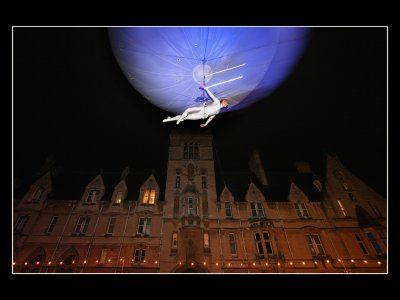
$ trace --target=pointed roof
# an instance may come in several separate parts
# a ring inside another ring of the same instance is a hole
[[[125,201],[139,201],[140,190],[144,183],[148,180],[150,176],[153,176],[157,183],[160,189],[160,193],[158,197],[158,201],[164,201],[165,193],[166,169],[162,168],[156,169],[140,170],[131,171],[126,178],[126,182],[128,189],[128,193]]]
[[[291,202],[297,203],[298,202],[309,202],[309,199],[305,193],[292,181],[288,197],[288,200]]]
[[[307,196],[310,202],[319,202],[321,199],[322,193],[315,184],[313,184],[314,180],[317,179],[314,174],[310,173],[299,173],[295,174],[292,174],[291,177],[292,180],[301,191]]]
[[[103,171],[102,176],[105,188],[105,193],[103,199],[107,201],[111,200],[113,193],[115,188],[122,179],[121,178],[121,172],[105,171]]]

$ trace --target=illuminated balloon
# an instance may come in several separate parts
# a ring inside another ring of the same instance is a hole
[[[165,110],[177,114],[182,113],[186,108],[208,100],[207,94],[198,87],[203,82],[209,87],[216,97],[229,99],[229,110],[235,110],[243,108],[267,96],[274,91],[290,73],[305,48],[309,32],[309,28],[287,27],[115,27],[109,29],[110,40],[114,54],[123,72],[129,81],[148,101]]]

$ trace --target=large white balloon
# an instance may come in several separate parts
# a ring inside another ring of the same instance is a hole
[[[205,83],[218,98],[228,98],[230,103],[229,110],[234,110],[243,108],[267,96],[287,77],[303,51],[309,32],[309,28],[287,27],[121,27],[109,28],[109,34],[114,54],[127,79],[146,99],[155,105],[167,111],[178,114],[189,107],[208,100],[207,95],[199,88],[199,84]]]

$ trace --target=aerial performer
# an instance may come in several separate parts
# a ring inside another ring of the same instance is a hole
[[[204,102],[201,106],[190,107],[185,110],[182,114],[174,117],[169,117],[162,122],[178,121],[175,123],[178,124],[186,120],[197,120],[204,119],[208,118],[206,122],[200,125],[200,127],[204,127],[208,125],[213,119],[216,115],[220,113],[221,109],[228,107],[228,99],[222,99],[220,100],[209,90],[210,89],[203,84],[199,87],[206,91],[209,97],[212,99],[212,103],[208,103]]]
[[[259,101],[265,101],[284,81],[295,67],[306,47],[310,30],[306,27],[215,27],[211,26],[203,27],[144,27],[109,27],[110,40],[115,57],[128,82],[149,102],[168,113],[159,121],[179,124],[186,120],[198,120],[202,127],[207,127],[216,115],[246,109]]]

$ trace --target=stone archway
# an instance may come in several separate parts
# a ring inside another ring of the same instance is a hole
[[[40,272],[40,268],[45,264],[45,250],[41,247],[39,247],[31,253],[24,263],[24,267],[22,271],[22,272],[27,273],[36,273]]]
[[[73,247],[72,247],[63,254],[60,258],[57,264],[57,268],[56,271],[58,273],[74,273],[76,269],[76,265],[77,265],[79,260],[79,256],[77,250]]]

